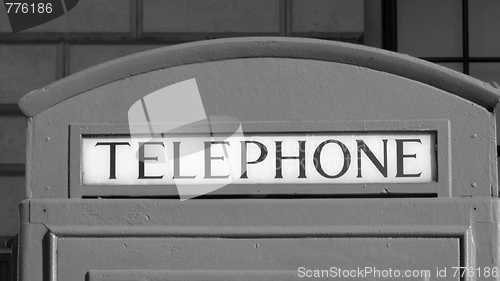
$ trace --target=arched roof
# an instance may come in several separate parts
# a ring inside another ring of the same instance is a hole
[[[110,61],[67,77],[26,95],[20,100],[19,105],[24,114],[28,117],[32,117],[56,104],[79,94],[103,85],[132,76],[160,69],[183,65],[243,58],[257,58],[261,57],[303,59],[328,61],[354,65],[392,74],[424,83],[471,101],[487,109],[492,111],[500,98],[499,91],[486,83],[471,77],[416,58],[401,54],[364,46],[345,43],[313,39],[270,37],[251,37],[245,38],[221,39],[182,44],[148,51]]]

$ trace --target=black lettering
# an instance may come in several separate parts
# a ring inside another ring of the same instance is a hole
[[[205,142],[205,178],[228,178],[229,176],[230,175],[220,176],[213,176],[211,173],[211,161],[214,160],[224,160],[224,156],[216,157],[212,157],[211,154],[211,149],[210,149],[213,144],[219,144],[226,145],[230,146],[229,142],[225,141],[214,141],[210,142]]]
[[[350,165],[351,161],[351,157],[350,153],[348,149],[342,142],[335,140],[330,139],[332,140],[327,140],[321,143],[316,149],[313,158],[313,160],[315,167],[319,174],[326,178],[333,179],[338,178],[345,174],[347,171]],[[338,145],[339,145],[342,150],[344,158],[342,170],[337,174],[335,175],[328,175],[323,169],[321,165],[320,158],[322,150],[325,145],[330,143],[334,143]]]
[[[174,156],[174,174],[173,179],[191,179],[196,177],[196,175],[194,176],[181,176],[180,173],[180,142],[173,142]]]
[[[108,143],[104,142],[99,142],[101,143],[97,143],[95,146],[105,145],[109,145],[110,147],[110,175],[109,179],[116,179],[116,146],[119,145],[126,145],[130,146],[130,143],[126,142],[112,142]]]
[[[160,145],[164,147],[164,146],[163,142],[148,142],[142,143],[144,142],[139,142],[139,175],[138,179],[162,179],[164,175],[158,176],[146,176],[145,173],[145,162],[143,161],[149,160],[153,160],[158,161],[158,156],[152,157],[145,157],[145,146],[148,145]]]
[[[282,156],[282,141],[275,141],[276,145],[276,173],[275,178],[283,178],[282,173],[282,160],[287,159],[299,159],[299,174],[298,178],[306,178],[306,174],[305,149],[305,145],[306,141],[298,141],[299,145],[299,156]]]
[[[403,165],[404,163],[404,158],[416,158],[416,154],[403,154],[404,147],[403,147],[405,142],[416,142],[421,143],[421,139],[396,139],[397,167],[397,172],[396,177],[420,177],[421,173],[421,172],[417,174],[405,174]]]
[[[267,147],[263,144],[259,142],[255,141],[241,141],[241,171],[243,172],[240,178],[248,178],[247,173],[247,164],[256,164],[261,162],[267,157],[268,153]],[[261,153],[260,155],[255,161],[247,162],[247,144],[250,144],[248,143],[252,143],[257,145],[260,149]]]
[[[383,166],[366,144],[363,140],[357,140],[357,153],[358,161],[357,159],[358,168],[358,172],[357,177],[360,178],[362,177],[361,170],[361,151],[363,151],[370,160],[376,167],[383,176],[387,178],[387,143],[388,139],[384,139],[386,140],[383,140],[384,148],[384,162]]]

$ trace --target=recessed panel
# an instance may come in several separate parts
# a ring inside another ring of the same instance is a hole
[[[282,275],[290,278],[278,278],[278,280],[301,278],[316,274],[322,274],[330,278],[341,278],[345,272],[353,275],[352,280],[401,280],[436,280],[436,269],[446,269],[447,273],[446,277],[442,276],[438,280],[459,280],[458,276],[453,274],[452,268],[460,266],[459,238],[293,238],[233,239],[209,238],[114,238],[60,238],[58,244],[58,279],[63,280],[85,280],[86,273],[98,270],[112,270],[111,274],[105,278],[90,274],[94,280],[198,280],[206,271],[207,280],[219,280],[210,277],[216,270],[224,277],[224,270],[228,275],[220,280],[228,280],[227,276],[244,275],[243,271],[253,270],[258,275]],[[240,280],[256,280],[248,277]],[[193,270],[202,272],[192,275]],[[271,280],[268,276],[262,280]]]

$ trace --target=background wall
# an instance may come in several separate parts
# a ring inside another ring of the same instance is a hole
[[[18,234],[18,215],[17,204],[25,198],[24,179],[25,147],[25,119],[17,106],[19,98],[33,90],[89,67],[113,59],[149,49],[192,41],[241,36],[288,36],[317,38],[343,41],[396,51],[423,58],[487,81],[500,81],[500,2],[493,0],[470,1],[466,0],[289,0],[207,0],[203,1],[187,0],[80,0],[79,4],[67,14],[55,20],[20,33],[12,34],[4,6],[0,7],[0,245],[8,238]],[[2,270],[0,257],[0,280],[6,273]],[[0,247],[0,254],[9,251],[5,247]]]

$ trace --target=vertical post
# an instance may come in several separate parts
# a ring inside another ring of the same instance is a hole
[[[468,21],[469,23],[468,16],[468,0],[462,0],[462,37],[463,59],[464,62],[463,69],[464,74],[469,74],[469,30]]]
[[[382,48],[388,50],[396,52],[397,50],[397,4],[396,0],[382,0]]]
[[[44,247],[43,251],[44,261],[44,276],[50,281],[57,281],[57,238],[52,232],[47,232],[44,238]]]

